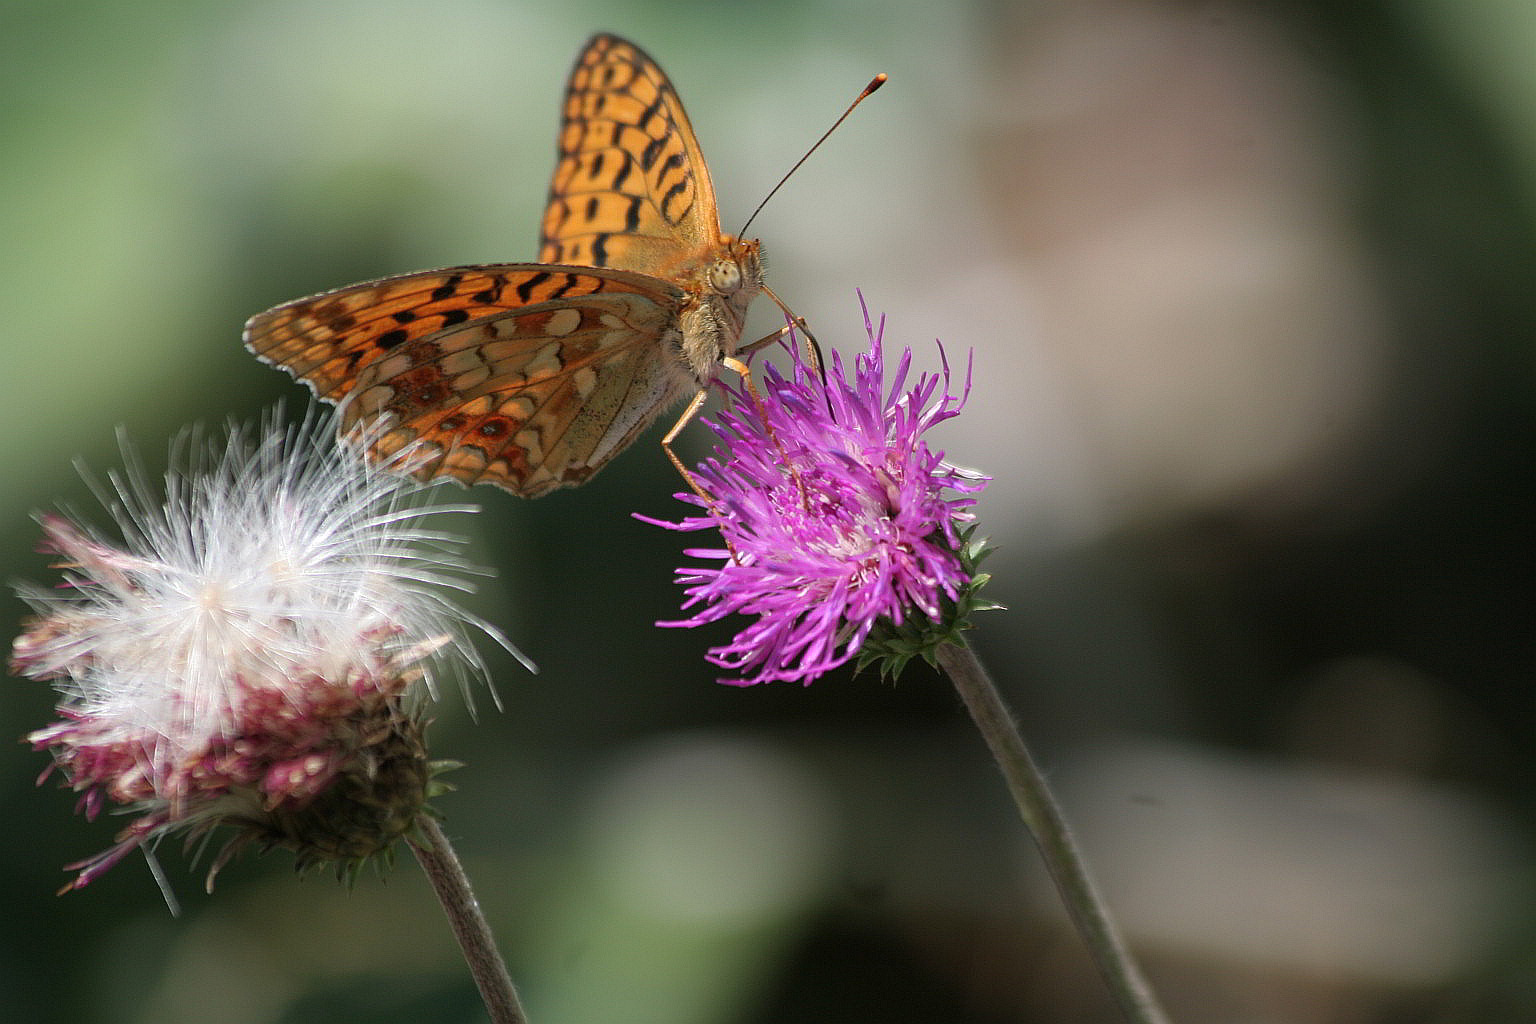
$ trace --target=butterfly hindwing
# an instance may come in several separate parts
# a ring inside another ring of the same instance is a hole
[[[373,453],[386,457],[411,444],[416,475],[426,480],[448,474],[468,484],[486,480],[528,497],[583,480],[687,388],[687,379],[655,356],[665,342],[674,343],[683,294],[674,286],[628,272],[559,265],[506,264],[447,268],[368,282],[288,303],[254,317],[245,328],[251,351],[308,384],[320,398],[343,405],[343,430],[370,427]]]

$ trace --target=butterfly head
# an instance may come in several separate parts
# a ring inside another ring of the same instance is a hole
[[[764,287],[764,272],[760,243],[754,239],[737,239],[722,235],[720,251],[705,269],[704,277],[709,289],[718,297],[717,302],[725,316],[732,343],[724,349],[725,354],[731,354],[744,326],[748,307]]]
[[[722,236],[720,254],[707,269],[707,279],[710,286],[716,293],[729,299],[742,292],[746,293],[744,302],[748,302],[762,289],[764,277],[760,242],[755,239],[736,239],[729,236]]]
[[[748,307],[764,286],[760,244],[755,240],[741,240],[722,235],[718,246],[701,253],[696,263],[680,277],[686,300],[679,317],[682,356],[701,388],[714,378],[721,359],[736,353],[745,324]]]

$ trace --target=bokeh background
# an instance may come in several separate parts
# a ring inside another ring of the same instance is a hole
[[[969,411],[937,436],[952,457],[996,477],[981,506],[999,602],[975,637],[1036,746],[1151,977],[1182,1024],[1492,1024],[1536,1021],[1532,559],[1533,344],[1536,339],[1536,7],[1525,0],[1156,3],[1145,0],[536,3],[519,0],[63,3],[0,2],[0,561],[7,577],[46,579],[32,511],[90,502],[71,461],[114,467],[120,425],[153,467],[183,425],[249,419],[304,392],[242,351],[238,331],[251,312],[331,286],[421,267],[532,256],[565,73],[589,33],[612,29],[652,51],[673,76],[709,156],[730,231],[876,70],[892,79],[780,193],[757,221],[775,289],[844,353],[863,343],[855,288],[931,369],[936,338],[976,359]],[[676,611],[680,539],[630,518],[675,515],[676,476],[646,440],[585,487],[533,502],[477,491],[473,557],[500,570],[473,602],[541,665],[539,676],[493,661],[503,712],[443,702],[433,753],[467,762],[443,806],[538,1024],[842,1022],[1008,1024],[1116,1019],[952,690],[919,666],[894,686],[844,672],[808,687],[721,688],[700,655],[727,635],[654,629]],[[0,746],[0,1016],[43,1024],[479,1021],[472,986],[414,864],[346,893],[324,876],[295,880],[287,854],[239,861],[205,897],[198,865],[161,850],[184,913],[172,919],[141,860],[128,860],[86,891],[56,899],[61,865],[107,846],[115,823],[74,817],[69,794],[32,784],[44,759],[11,740]],[[48,721],[52,696],[40,683],[6,681],[0,732],[16,738]],[[777,325],[762,302],[754,333]]]

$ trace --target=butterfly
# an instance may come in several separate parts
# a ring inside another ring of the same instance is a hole
[[[633,441],[660,413],[691,392],[700,395],[739,347],[748,305],[765,288],[760,244],[722,233],[710,174],[684,108],[665,72],[642,49],[611,34],[589,39],[572,70],[564,97],[556,166],[542,223],[538,262],[447,267],[364,282],[279,305],[248,320],[243,341],[257,357],[306,383],[319,398],[339,406],[342,435],[362,438],[372,458],[386,460],[406,451],[417,478],[491,483],[528,498],[584,482]]]

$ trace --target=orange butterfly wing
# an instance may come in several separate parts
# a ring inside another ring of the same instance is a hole
[[[385,458],[410,447],[416,477],[495,483],[526,497],[582,482],[627,445],[665,408],[712,377],[720,358],[735,351],[747,305],[762,285],[757,245],[721,236],[712,184],[688,118],[665,73],[639,47],[612,36],[598,34],[582,50],[568,82],[555,172],[542,225],[540,263],[453,267],[361,283],[278,306],[248,321],[245,342],[256,355],[308,384],[318,397],[342,406],[342,431],[367,430],[370,454]],[[712,283],[722,264],[734,264],[735,281]]]
[[[410,446],[413,474],[425,480],[448,476],[466,483],[491,482],[528,497],[582,482],[637,436],[662,410],[695,384],[684,369],[655,356],[676,332],[682,290],[639,274],[575,266],[506,264],[447,268],[366,282],[288,303],[253,317],[246,326],[245,343],[257,356],[302,380],[322,399],[341,405],[343,433],[382,422],[382,431],[369,437],[371,454],[385,458]]]
[[[681,101],[661,67],[637,46],[611,35],[595,35],[579,56],[568,83],[558,144],[558,160],[542,225],[539,261],[619,267],[667,277],[682,259],[721,247],[716,200],[708,169]]]

